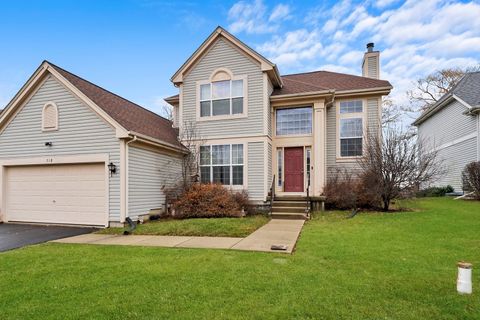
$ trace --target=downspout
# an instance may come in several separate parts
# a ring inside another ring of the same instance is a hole
[[[125,168],[123,168],[125,175],[124,181],[125,185],[125,199],[122,200],[125,202],[125,221],[127,221],[127,223],[130,218],[129,217],[128,202],[129,194],[129,184],[128,186],[129,179],[129,174],[128,170],[129,166],[129,154],[128,150],[129,148],[129,144],[134,142],[138,140],[137,136],[133,134],[133,138],[125,143]],[[133,231],[134,227],[132,230]]]

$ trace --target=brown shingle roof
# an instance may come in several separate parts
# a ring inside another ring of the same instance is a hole
[[[178,131],[172,127],[172,122],[132,102],[106,90],[59,67],[47,62],[59,73],[103,110],[123,127],[127,130],[135,132],[162,141],[179,148],[184,148],[177,140]]]
[[[276,88],[272,95],[280,95],[304,93],[327,90],[331,89],[336,91],[353,90],[358,90],[391,87],[391,84],[387,81],[352,75],[327,71],[313,71],[315,72],[301,73],[281,76],[284,84],[283,88]]]
[[[312,72],[285,75],[281,77],[284,85],[282,88],[276,88],[272,94],[274,96],[292,94],[296,94],[314,92],[329,90],[343,91],[348,90],[359,90],[392,87],[388,81],[346,74],[327,71],[316,71]],[[177,95],[166,98],[165,100],[179,99]]]

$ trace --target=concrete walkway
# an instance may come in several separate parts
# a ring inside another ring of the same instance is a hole
[[[219,237],[200,237],[178,236],[131,235],[126,236],[120,235],[88,234],[71,237],[52,241],[52,242],[65,243],[86,244],[109,245],[153,246],[164,247],[197,248],[228,249],[252,251],[275,252],[292,253],[304,223],[304,220],[286,220],[274,219],[245,238]],[[286,245],[288,250],[282,251],[271,250],[271,245]]]

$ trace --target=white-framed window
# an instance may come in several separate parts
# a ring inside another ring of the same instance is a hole
[[[57,105],[53,102],[49,102],[44,105],[44,106],[42,110],[42,130],[45,131],[51,131],[58,130],[58,109]]]
[[[339,105],[339,157],[357,157],[363,155],[364,111],[363,102],[362,100],[354,100],[350,101],[342,101]]]
[[[234,79],[228,80],[217,81],[200,85],[200,117],[210,117],[230,115],[239,115],[244,113],[244,79]]]
[[[311,149],[310,147],[306,147],[305,150],[306,168],[306,178],[307,186],[310,185],[311,185]]]
[[[240,186],[244,184],[244,144],[226,144],[224,145],[208,145],[200,147],[200,174],[202,183],[219,183],[225,185]]]
[[[276,136],[295,135],[308,135],[312,133],[312,107],[296,107],[294,108],[284,108],[276,110]]]

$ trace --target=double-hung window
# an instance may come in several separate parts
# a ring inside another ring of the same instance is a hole
[[[219,183],[225,185],[243,185],[244,167],[244,161],[243,144],[228,144],[224,145],[218,145],[200,146],[200,167],[201,183]]]
[[[363,105],[363,100],[355,100],[353,101],[348,101],[340,102],[339,115],[339,131],[340,157],[355,157],[362,156],[363,152],[363,124],[364,120]]]
[[[234,115],[243,114],[244,110],[244,83],[243,79],[238,80],[228,80],[218,81],[206,84],[200,84],[200,117],[206,117],[228,115]]]
[[[312,107],[300,107],[298,108],[294,108],[276,109],[276,136],[295,135],[308,135],[312,133]]]

